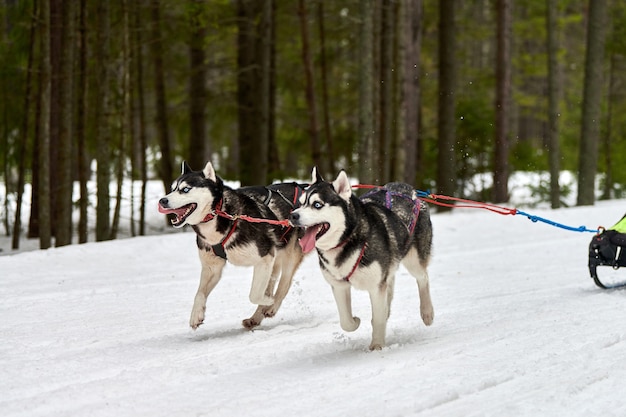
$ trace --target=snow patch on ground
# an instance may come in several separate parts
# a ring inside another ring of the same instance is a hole
[[[239,324],[255,310],[248,300],[252,269],[226,266],[221,282],[208,298],[206,323],[194,332],[187,325],[200,271],[193,233],[186,232],[64,247],[0,257],[0,415],[6,417],[29,416],[264,416],[291,415],[314,416],[556,416],[626,416],[626,368],[621,364],[626,356],[626,291],[606,291],[595,287],[587,272],[587,247],[592,235],[564,231],[517,216],[502,216],[478,210],[459,210],[434,216],[434,257],[429,271],[436,320],[430,328],[421,324],[416,283],[406,270],[400,268],[388,328],[387,347],[377,353],[367,351],[371,334],[368,294],[353,291],[354,313],[362,318],[361,328],[351,334],[341,331],[331,291],[322,277],[314,255],[307,256],[279,313],[254,332],[245,331]],[[572,225],[611,226],[625,213],[626,200],[614,200],[587,207],[556,210],[537,209],[534,214]],[[615,272],[626,280],[626,270]]]

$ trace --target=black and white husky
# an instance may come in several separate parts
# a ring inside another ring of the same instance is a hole
[[[171,224],[178,228],[189,224],[196,233],[198,250],[202,268],[199,287],[195,297],[189,324],[194,330],[204,322],[207,297],[220,280],[226,260],[237,266],[254,266],[251,291],[249,297],[252,303],[258,305],[254,314],[242,322],[244,327],[251,329],[259,325],[264,317],[273,317],[277,312],[291,285],[292,279],[304,256],[298,242],[298,230],[287,226],[265,222],[250,222],[239,216],[272,221],[286,220],[296,204],[304,186],[294,183],[275,184],[267,187],[243,187],[235,190],[225,185],[217,174],[209,161],[202,171],[193,171],[183,162],[182,174],[173,183],[171,192],[159,200],[158,206],[159,212],[172,215]],[[280,281],[274,294],[274,288],[279,275]]]
[[[369,192],[359,199],[354,195],[347,175],[343,170],[332,183],[324,181],[314,168],[311,184],[300,198],[300,206],[290,214],[290,221],[294,226],[307,228],[300,242],[305,254],[316,247],[323,276],[330,283],[337,306],[342,330],[353,331],[359,327],[360,319],[352,316],[351,297],[351,287],[369,292],[372,308],[372,340],[369,349],[380,350],[385,344],[386,325],[393,296],[395,274],[401,262],[416,279],[419,290],[421,318],[426,325],[433,323],[434,313],[430,295],[427,268],[431,252],[432,228],[427,206],[417,198],[411,185],[400,183],[391,183]]]

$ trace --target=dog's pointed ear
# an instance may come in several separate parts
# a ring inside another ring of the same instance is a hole
[[[214,182],[217,182],[216,174],[214,169],[213,166],[209,160],[205,166],[203,170],[203,173],[206,179],[208,179]]]
[[[181,170],[181,174],[187,174],[191,172],[192,172],[192,170],[189,165],[188,165],[186,161],[183,161],[182,164]]]
[[[336,179],[332,183],[333,187],[340,197],[347,201],[349,200],[352,194],[352,188],[348,177],[344,170],[339,172],[339,173]]]
[[[317,166],[314,166],[312,170],[312,184],[318,183],[319,182],[323,182],[324,180],[321,175],[322,174],[319,174]]]

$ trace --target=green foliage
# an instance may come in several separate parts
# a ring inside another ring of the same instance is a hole
[[[206,122],[210,147],[222,175],[236,180],[236,144],[238,129],[237,78],[237,27],[236,2],[229,0],[187,1],[161,0],[161,4],[168,119],[177,162],[188,154],[189,118],[189,38],[194,25],[205,28],[206,64],[208,68]],[[460,184],[477,173],[490,172],[492,164],[494,120],[495,3],[491,0],[459,1],[456,15],[457,31],[457,176]],[[510,161],[512,170],[546,170],[547,160],[544,139],[547,120],[546,85],[547,64],[546,51],[545,0],[514,2],[513,17],[513,106]],[[359,0],[324,2],[324,14],[329,113],[335,151],[339,166],[356,173],[359,165],[369,162],[357,160],[357,116],[359,107],[358,86],[360,66],[358,52]],[[275,0],[276,98],[275,126],[281,177],[306,177],[312,163],[307,123],[308,111],[304,94],[304,72],[302,64],[300,29],[296,3],[292,0]],[[12,169],[16,166],[17,140],[21,126],[29,27],[33,8],[33,1],[3,2],[0,7],[0,130],[5,137],[0,143],[0,151]],[[586,0],[566,0],[558,2],[558,23],[563,94],[560,103],[560,138],[563,169],[575,170],[577,166],[584,62]],[[420,95],[420,137],[423,141],[419,179],[424,184],[431,183],[436,173],[438,80],[438,2],[423,2]],[[626,165],[626,3],[612,1],[610,33],[607,45],[607,63],[613,55],[617,64],[615,90],[605,95],[612,100],[611,128],[603,127],[603,133],[611,133],[610,151],[614,168]],[[154,74],[150,59],[150,10],[147,3],[140,2],[140,31],[142,43],[135,52],[135,59],[143,61],[147,129],[150,154],[159,154],[155,131]],[[315,86],[318,99],[318,118],[321,122],[321,54],[317,0],[308,4],[311,48],[315,65]],[[120,68],[122,61],[123,32],[122,5],[111,4],[111,59],[115,68]],[[120,88],[122,73],[118,71],[113,76],[111,101],[117,130],[113,140],[119,141],[122,103]],[[91,100],[87,110],[88,150],[93,155],[94,119]],[[94,91],[98,82],[90,51],[88,64],[89,92]],[[618,184],[626,184],[626,170],[613,168],[613,180]],[[95,26],[95,2],[89,1],[88,30]],[[88,47],[92,48],[97,37],[89,31]],[[601,156],[600,170],[605,170],[606,164]],[[29,127],[32,135],[34,123],[31,119]]]
[[[493,106],[486,97],[475,97],[475,100],[460,100],[457,104],[458,123],[457,124],[457,135],[458,175],[460,179],[468,179],[478,173],[488,172],[491,168],[492,161],[490,156],[492,152],[494,132],[493,118],[494,110]]]
[[[548,171],[548,157],[547,152],[543,148],[537,147],[530,141],[518,141],[512,147],[509,160],[510,160],[512,171]]]
[[[550,188],[550,180],[549,175],[540,175],[539,181],[536,185],[530,184],[527,185],[532,196],[530,200],[525,203],[528,207],[535,207],[540,204],[548,203],[551,201]],[[560,203],[561,207],[568,207],[567,201],[573,192],[571,183],[560,183]]]

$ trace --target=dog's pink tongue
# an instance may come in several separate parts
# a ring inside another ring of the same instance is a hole
[[[312,251],[315,247],[316,240],[316,236],[319,230],[319,226],[314,226],[306,228],[304,236],[300,238],[299,243],[304,253],[308,253]]]

